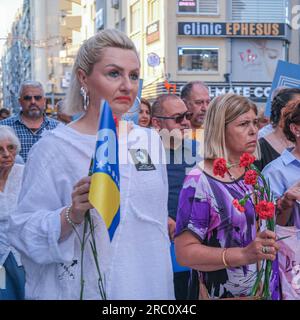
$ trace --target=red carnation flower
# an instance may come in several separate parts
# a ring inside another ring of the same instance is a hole
[[[254,170],[248,170],[245,174],[244,180],[247,185],[255,185],[257,182],[258,175],[256,171]]]
[[[261,219],[265,219],[264,220],[268,219],[273,218],[275,210],[275,208],[274,203],[263,200],[264,201],[260,201],[256,206],[255,204],[255,210]]]
[[[115,123],[116,128],[118,128],[119,124],[119,121],[116,115],[114,113],[113,115],[113,119]]]
[[[240,211],[241,212],[245,212],[245,208],[240,204],[239,200],[235,199],[234,199],[232,203],[234,207]]]
[[[240,167],[250,167],[251,163],[252,165],[256,159],[256,158],[248,153],[244,153],[240,158]]]
[[[220,177],[224,178],[225,173],[228,172],[227,166],[226,164],[226,160],[222,158],[217,158],[219,159],[215,159],[213,163],[213,172],[215,176],[222,176]]]

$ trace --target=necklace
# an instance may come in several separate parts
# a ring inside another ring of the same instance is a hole
[[[277,142],[280,146],[281,152],[278,153],[280,153],[287,148],[292,147],[293,145],[285,136],[281,131],[278,131],[274,133],[275,143],[277,140]]]
[[[284,149],[288,148],[292,146],[291,142],[289,142],[285,137],[284,139],[281,135],[280,139],[280,143]]]
[[[229,170],[228,169],[228,174],[231,180],[234,181],[236,180],[235,176],[231,174]]]
[[[227,171],[229,176],[232,181],[234,181],[238,179],[237,177],[236,179],[236,176],[232,174],[229,170],[229,168]],[[239,176],[239,177],[243,175],[243,174],[242,172]]]

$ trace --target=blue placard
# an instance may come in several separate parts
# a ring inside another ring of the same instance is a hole
[[[175,249],[173,240],[171,243],[171,247],[170,248],[172,261],[173,271],[174,273],[177,272],[190,271],[190,268],[181,266],[179,265],[176,259]]]
[[[276,88],[281,87],[296,88],[300,88],[300,65],[296,64],[289,63],[285,61],[279,60],[277,66],[270,93],[267,102],[265,111],[265,115],[269,117],[271,113],[271,101],[272,93]]]

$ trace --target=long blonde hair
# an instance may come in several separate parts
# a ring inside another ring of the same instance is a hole
[[[225,129],[227,125],[243,114],[253,110],[257,116],[258,113],[256,105],[247,98],[231,93],[219,96],[212,100],[208,108],[204,124],[204,159],[215,159],[221,157],[228,161],[228,157],[226,148],[225,133]],[[257,147],[254,155],[258,160],[260,157],[260,152],[259,145],[257,142]]]
[[[77,73],[79,69],[83,70],[88,76],[92,73],[94,65],[101,60],[104,49],[109,47],[122,49],[133,50],[138,58],[138,53],[134,44],[131,39],[127,37],[124,33],[115,29],[107,29],[99,32],[95,35],[84,42],[78,51],[72,71],[71,82],[66,97],[64,101],[63,110],[66,114],[72,115],[83,111],[83,101],[80,92],[81,85]]]

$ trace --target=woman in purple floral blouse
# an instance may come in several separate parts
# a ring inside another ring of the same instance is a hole
[[[257,263],[263,259],[275,260],[278,247],[275,240],[275,233],[267,230],[257,233],[256,217],[253,202],[251,198],[245,204],[245,212],[241,212],[231,204],[234,199],[242,199],[247,192],[252,193],[252,186],[246,185],[243,179],[245,168],[239,166],[240,157],[246,152],[258,156],[257,138],[258,128],[257,107],[246,98],[233,94],[227,94],[215,98],[211,103],[206,115],[204,137],[204,162],[202,166],[193,170],[186,178],[180,196],[177,217],[175,244],[177,259],[180,264],[198,271],[200,290],[202,298],[227,298],[249,296],[257,276]],[[216,178],[213,173],[213,161],[218,158],[223,158],[228,162],[234,165],[225,173],[224,178]],[[277,277],[273,272],[273,296],[276,300],[277,290]]]

